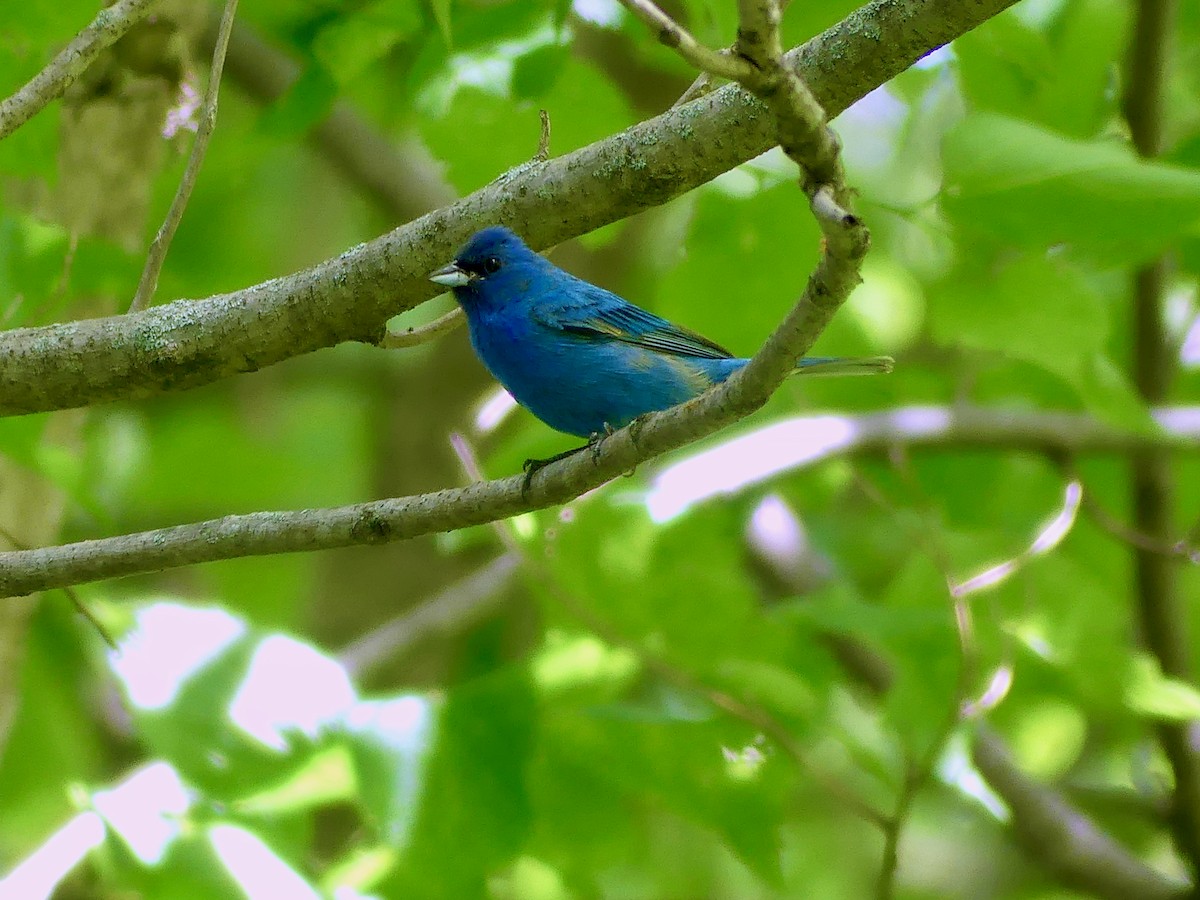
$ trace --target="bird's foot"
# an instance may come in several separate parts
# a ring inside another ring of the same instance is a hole
[[[525,459],[522,468],[525,475],[522,486],[522,497],[528,492],[534,474],[544,468],[556,462],[569,457],[592,446],[589,438],[589,443],[579,447],[573,448],[543,459]]]
[[[544,459],[526,459],[523,464],[524,478],[522,486],[522,497],[528,492],[534,474],[553,463],[569,457],[585,450],[590,451],[593,463],[598,464],[603,441],[617,431],[610,425],[604,422],[603,431],[593,432],[588,438],[587,443],[581,446],[564,451]]]
[[[632,420],[628,426],[631,441],[635,446],[637,445],[642,431],[650,419],[651,413],[643,413]]]
[[[631,443],[637,448],[639,443],[639,439],[642,431],[650,419],[651,413],[643,413],[632,420],[627,426]],[[631,477],[636,471],[637,463],[636,460],[629,470],[623,473],[623,477]]]
[[[604,440],[616,432],[608,422],[603,423],[603,431],[593,432],[589,437],[586,446],[591,452],[593,463],[598,464],[602,445]]]

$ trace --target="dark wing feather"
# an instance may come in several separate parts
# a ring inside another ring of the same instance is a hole
[[[702,336],[627,302],[617,295],[571,276],[570,284],[541,299],[535,308],[534,316],[541,323],[585,338],[617,340],[655,351],[675,355],[716,359],[731,358],[732,354],[724,348]]]

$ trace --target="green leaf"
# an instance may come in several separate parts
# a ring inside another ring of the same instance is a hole
[[[451,14],[451,0],[430,0],[432,11],[440,32],[447,47],[452,47]]]
[[[512,78],[512,92],[515,99],[522,100],[538,100],[553,87],[563,72],[571,57],[570,47],[560,44],[545,44],[517,58],[514,64]]]
[[[310,65],[281,97],[264,111],[259,124],[269,134],[281,137],[301,135],[318,123],[327,115],[337,97],[338,84],[325,67],[320,65]]]
[[[351,758],[347,747],[342,744],[334,744],[313,754],[311,758],[293,772],[289,772],[281,782],[267,785],[261,790],[238,800],[235,807],[239,813],[250,815],[290,813],[353,797],[355,786]]]
[[[954,45],[959,80],[964,98],[972,109],[993,111],[1014,116],[1026,116],[1038,82],[1052,67],[1053,53],[1045,34],[1027,25],[1015,14],[1008,12],[999,15],[955,40]]]
[[[1101,419],[1119,427],[1153,434],[1159,429],[1145,402],[1137,392],[1127,373],[1119,368],[1107,355],[1096,353],[1088,359],[1075,383],[1088,409]]]
[[[258,636],[239,619],[219,609],[198,609],[161,601],[138,609],[137,628],[122,639],[120,654],[110,654],[109,661],[124,690],[142,739],[152,754],[171,762],[186,780],[221,800],[240,800],[261,793],[265,785],[279,784],[329,745],[328,734],[341,713],[355,700],[344,669],[309,645],[283,635]]]
[[[413,695],[389,700],[361,701],[347,715],[347,733],[357,779],[359,799],[376,824],[385,842],[392,846],[407,844],[424,780],[427,755],[434,742],[439,709],[428,700]]]
[[[1132,6],[1122,0],[1069,0],[1051,34],[1053,67],[1039,85],[1035,101],[1039,121],[1074,136],[1090,138],[1113,112],[1116,104],[1116,93],[1111,88],[1115,68],[1123,64]]]
[[[1018,713],[1015,727],[1010,728],[1013,753],[1024,771],[1037,778],[1050,781],[1063,777],[1078,758],[1087,736],[1087,721],[1078,708],[1051,696],[1038,697],[1036,703]]]
[[[1125,701],[1129,708],[1138,714],[1158,719],[1183,722],[1200,719],[1200,691],[1195,686],[1163,674],[1157,662],[1146,654],[1139,654],[1134,659],[1128,675],[1125,692]]]
[[[9,661],[3,700],[6,705],[18,689],[20,702],[6,707],[14,714],[5,727],[4,753],[0,753],[0,822],[3,828],[5,874],[14,855],[32,851],[39,841],[73,812],[68,789],[71,784],[102,778],[107,770],[104,747],[107,738],[88,710],[92,701],[88,686],[98,684],[96,672],[88,666],[80,645],[80,629],[67,597],[60,592],[47,593],[34,609],[23,639],[21,657]]]
[[[420,12],[413,0],[378,0],[346,18],[338,20],[322,29],[313,42],[313,53],[338,84],[344,85],[355,79],[396,45],[418,33],[424,24]]]
[[[438,157],[447,160],[447,177],[456,188],[465,193],[493,180],[510,169],[530,160],[537,151],[540,127],[536,110],[519,111],[511,101],[490,91],[468,86],[457,90],[445,115],[437,118],[421,117],[422,133],[430,148]],[[469,134],[470,140],[463,139]]]
[[[385,891],[384,896],[461,897],[481,895],[487,875],[515,854],[528,833],[532,819],[525,774],[533,747],[534,725],[534,696],[525,670],[504,671],[452,688],[438,718],[437,731],[421,788],[418,809],[399,867]]]
[[[809,684],[793,672],[783,667],[766,661],[750,659],[726,659],[719,665],[717,674],[725,685],[735,692],[738,697],[766,708],[786,719],[803,721],[811,719],[817,711],[819,704],[817,695]]]
[[[1129,5],[1118,0],[1069,0],[1050,12],[1051,20],[1043,25],[1013,10],[1003,13],[954,41],[959,79],[968,108],[977,111],[991,111],[1027,120],[1078,137],[1092,137],[1111,115],[1116,101],[1110,88],[1114,68],[1121,63],[1128,30]]]
[[[642,722],[576,713],[550,715],[545,724],[545,752],[571,768],[577,768],[632,801],[647,796],[657,798],[674,813],[715,831],[758,876],[769,884],[780,883],[779,826],[783,800],[794,779],[793,760],[771,751],[760,765],[748,772],[740,751],[754,736],[743,724],[718,722]]]
[[[916,555],[893,580],[885,595],[885,604],[895,617],[902,616],[905,621],[903,627],[895,627],[886,635],[885,646],[896,665],[896,680],[883,702],[887,720],[914,757],[923,757],[944,733],[948,722],[957,715],[960,646],[954,624],[954,616],[945,576],[923,555]]]
[[[943,198],[947,210],[962,224],[988,232],[1021,247],[1040,248],[1059,243],[1106,255],[1108,262],[1144,258],[1200,221],[1200,171],[1140,160],[1126,147],[1113,141],[1082,141],[1069,139],[1025,122],[992,114],[979,114],[968,117],[946,135],[943,147],[945,178]]]
[[[713,186],[699,192],[682,256],[659,283],[658,297],[639,300],[664,316],[697,331],[740,355],[751,355],[771,331],[803,285],[819,253],[820,237],[811,217],[805,214],[803,196],[790,181],[744,197],[733,196]]]
[[[38,451],[49,418],[48,414],[6,418],[0,426],[0,453],[22,466],[32,469],[38,469]]]
[[[1041,254],[1026,253],[970,272],[932,295],[929,322],[935,339],[949,345],[962,345],[995,351],[1033,362],[1077,383],[1084,365],[1105,347],[1111,329],[1109,307],[1078,267],[1066,260]]]

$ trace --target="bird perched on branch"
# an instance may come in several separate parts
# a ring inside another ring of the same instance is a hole
[[[723,381],[748,362],[705,338],[638,307],[608,291],[570,275],[527,247],[512,230],[499,226],[483,229],[470,238],[453,261],[429,275],[433,282],[451,288],[468,321],[471,343],[482,362],[519,403],[552,428],[591,440],[622,427],[644,413],[663,410],[690,399]],[[795,372],[818,374],[866,374],[891,371],[891,357],[864,358],[801,358]]]

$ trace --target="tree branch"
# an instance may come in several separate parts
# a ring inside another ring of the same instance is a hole
[[[1171,37],[1174,27],[1176,7],[1174,0],[1138,0],[1129,55],[1127,88],[1123,105],[1133,142],[1140,156],[1153,157],[1162,153],[1165,133],[1165,90]],[[1171,559],[1141,546],[1134,552],[1137,607],[1143,639],[1167,676],[1191,683],[1193,679],[1187,610],[1178,588],[1178,572]],[[1138,270],[1132,278],[1133,312],[1133,376],[1136,387],[1147,403],[1163,403],[1170,393],[1175,353],[1165,329],[1163,307],[1170,267],[1165,255]],[[1200,874],[1200,756],[1196,747],[1195,723],[1162,722],[1157,725],[1158,736],[1173,772],[1174,786],[1170,823],[1178,850],[1188,860],[1193,876]],[[1167,542],[1175,532],[1174,515],[1175,480],[1169,460],[1161,453],[1146,450],[1131,457],[1133,530],[1156,541]]]
[[[649,0],[623,0],[623,4],[656,34],[661,43],[676,50],[681,57],[698,69],[718,77],[739,81],[753,78],[755,74],[753,64],[729,52],[712,50],[698,42],[690,33]]]
[[[603,141],[536,165],[311,269],[236,292],[197,301],[177,301],[131,315],[0,333],[0,414],[16,414],[83,405],[194,387],[347,340],[379,341],[385,320],[428,299],[437,290],[425,280],[426,273],[450,257],[466,237],[481,225],[500,222],[515,226],[534,248],[544,248],[675,197],[766,150],[774,141],[772,119],[738,87],[728,86]],[[831,116],[921,57],[1012,4],[1013,0],[984,0],[966,5],[952,0],[876,0],[785,57]]]
[[[639,463],[714,430],[737,415],[730,388],[718,388],[683,406],[650,416],[635,438],[628,428],[603,441],[596,456],[579,453],[539,472],[524,495],[520,475],[432,493],[334,508],[254,513],[35,550],[0,553],[0,597],[20,595],[44,589],[224,559],[389,542],[486,523],[568,501],[630,470]],[[1034,452],[1107,453],[1154,447],[1191,452],[1200,451],[1200,408],[1183,408],[1157,411],[1164,431],[1154,434],[1125,432],[1079,414],[980,409],[918,407],[844,418],[846,440],[836,453],[885,451],[898,445],[916,448],[1029,450]],[[811,457],[809,465],[833,453]],[[829,421],[814,417],[814,428]]]
[[[386,349],[398,349],[412,347],[438,339],[460,327],[465,321],[465,317],[460,307],[456,306],[450,311],[423,325],[411,327],[404,331],[388,331],[378,345]]]
[[[436,595],[353,641],[337,654],[337,658],[353,678],[360,679],[382,664],[403,656],[422,640],[435,635],[456,633],[476,621],[500,602],[504,590],[513,579],[521,563],[521,557],[513,552],[505,552],[483,567],[442,590]]]
[[[221,75],[239,0],[225,0],[218,36],[214,47],[205,97],[200,111],[198,127],[185,171],[164,221],[151,244],[135,295],[129,308],[130,312],[140,311],[148,306],[156,290],[161,269],[196,182],[216,120]]]
[[[972,760],[989,785],[1008,805],[1013,829],[1032,855],[1066,883],[1094,891],[1097,896],[1123,900],[1155,900],[1188,896],[1189,886],[1156,871],[1115,841],[1053,788],[1040,783],[1024,773],[1013,759],[1002,738],[982,722],[976,726]],[[889,661],[865,644],[843,634],[826,634],[825,642],[850,677],[877,698],[890,691],[896,678]],[[758,560],[769,567],[772,577],[793,590],[804,586],[791,582],[791,576],[773,561],[760,554]],[[889,848],[885,846],[885,865]]]
[[[973,761],[992,789],[1002,797],[1010,808],[1014,828],[1024,844],[1066,884],[1112,900],[1150,900],[1187,896],[1188,886],[1170,879],[1144,864],[1069,804],[1055,791],[1034,781],[1020,771],[1001,739],[984,724],[977,726],[972,754]]]
[[[82,31],[32,79],[15,93],[0,103],[0,139],[6,137],[26,122],[53,100],[61,96],[100,54],[119,39],[131,28],[151,13],[161,0],[119,0],[113,5],[100,10],[93,21]]]

